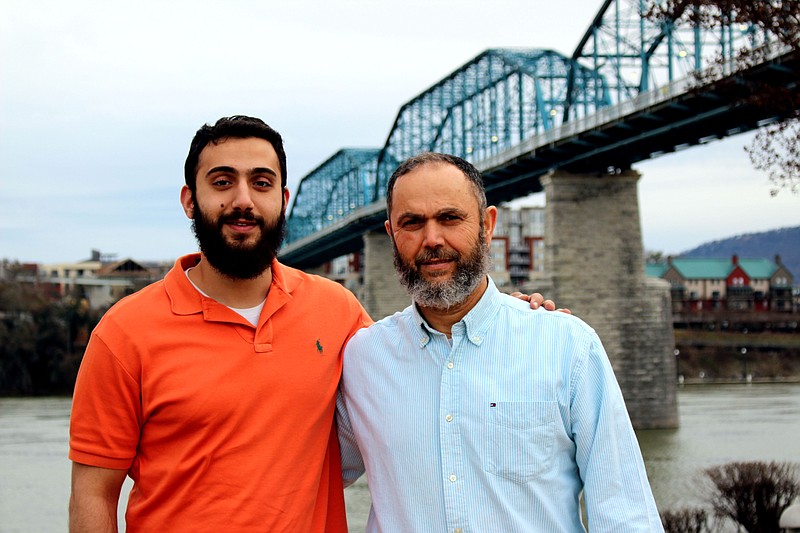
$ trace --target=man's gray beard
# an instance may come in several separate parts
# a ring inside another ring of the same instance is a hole
[[[447,309],[464,302],[479,285],[490,270],[491,262],[489,248],[481,231],[477,244],[466,259],[459,255],[456,259],[456,270],[450,279],[442,282],[430,281],[424,278],[416,265],[404,262],[400,257],[396,246],[394,250],[394,262],[400,281],[414,302],[421,307],[437,309]]]

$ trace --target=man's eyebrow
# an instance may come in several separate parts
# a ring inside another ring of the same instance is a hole
[[[278,176],[276,171],[268,167],[256,167],[249,170],[248,174],[251,175],[265,174],[270,174],[276,177]]]
[[[467,212],[458,208],[454,207],[444,208],[436,212],[436,216],[449,215],[455,215],[463,217],[467,215]]]
[[[228,166],[218,166],[216,167],[210,168],[206,175],[209,176],[216,173],[221,173],[238,174],[238,172],[235,168]],[[268,167],[256,167],[247,171],[248,175],[270,174],[276,177],[278,176],[276,171]]]
[[[439,210],[435,212],[432,216],[432,218],[437,219],[442,219],[442,217],[452,217],[462,219],[470,218],[467,211],[460,209],[456,207],[447,207]]]
[[[455,207],[448,207],[436,211],[432,216],[432,218],[436,218],[447,215],[463,217],[467,217],[467,212]],[[409,220],[416,220],[426,218],[424,214],[408,211],[406,211],[399,214],[397,217],[398,222]]]
[[[209,176],[216,173],[225,173],[236,174],[237,172],[233,167],[227,166],[219,166],[211,168],[207,171],[206,175]]]
[[[398,213],[397,219],[398,221],[402,221],[411,218],[409,219],[413,219],[424,218],[421,214],[408,211],[407,211],[399,214]]]

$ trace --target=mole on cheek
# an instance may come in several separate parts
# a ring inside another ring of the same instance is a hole
[[[224,204],[220,204],[220,208],[223,208],[224,206]]]

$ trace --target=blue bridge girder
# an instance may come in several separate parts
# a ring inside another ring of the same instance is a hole
[[[751,25],[731,24],[708,28],[682,20],[689,12],[675,13],[675,20],[659,20],[644,15],[653,7],[663,6],[666,2],[639,0],[604,0],[601,7],[573,53],[572,60],[602,75],[610,91],[608,97],[614,104],[633,98],[642,93],[684,78],[720,62],[730,67],[740,50],[750,50],[767,45],[774,38]],[[580,102],[567,101],[566,114]],[[576,93],[570,90],[569,97]]]
[[[346,148],[340,150],[302,179],[288,218],[286,241],[293,242],[311,235],[347,217],[351,212],[375,201],[374,188],[376,181],[376,163],[380,150],[368,148]]]
[[[489,201],[496,204],[542,190],[539,177],[554,169],[605,174],[628,168],[637,161],[750,130],[780,118],[742,101],[752,80],[768,81],[797,91],[800,69],[797,50],[779,45],[772,36],[751,27],[726,25],[704,30],[681,18],[660,23],[643,16],[649,4],[643,0],[606,0],[570,58],[548,49],[488,49],[401,107],[383,148],[341,150],[302,179],[289,219],[286,244],[280,254],[281,260],[293,266],[308,267],[361,248],[361,233],[382,228],[386,182],[400,161],[424,151],[438,151],[456,154],[474,163],[484,175]],[[765,59],[755,66],[736,71],[733,59],[740,49],[765,51]],[[712,65],[715,69],[714,82],[699,83],[694,74]]]
[[[378,161],[378,179],[376,185],[376,198],[384,197],[388,178],[400,162],[423,151],[435,151],[453,154],[471,161],[479,161],[500,153],[532,136],[551,129],[563,121],[564,106],[569,100],[567,92],[569,79],[573,80],[573,100],[581,104],[573,106],[569,119],[579,118],[611,104],[604,81],[597,73],[570,61],[567,57],[550,50],[491,49],[484,52],[423,93],[401,107]]]

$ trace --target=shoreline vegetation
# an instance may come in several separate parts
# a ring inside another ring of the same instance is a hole
[[[751,333],[715,332],[675,329],[676,380],[679,386],[689,386],[743,384],[800,383],[800,333]],[[0,397],[71,397],[72,388],[84,347],[81,342],[70,352],[62,346],[50,352],[54,357],[34,357],[27,360],[30,368],[25,368],[26,358],[20,354],[0,362],[0,368],[7,367],[4,371],[5,376],[0,382]],[[13,375],[18,376],[18,383],[14,383]],[[16,343],[6,344],[6,350]]]
[[[687,385],[702,384],[796,382],[800,382],[800,334],[779,332],[708,331],[692,329],[675,329],[675,352],[677,363],[677,382]]]
[[[91,309],[85,299],[75,296],[55,298],[39,287],[0,280],[0,397],[19,397],[70,396],[89,335],[102,316],[104,309]],[[800,382],[800,313],[727,313],[673,315],[677,382],[684,385],[733,383]]]

